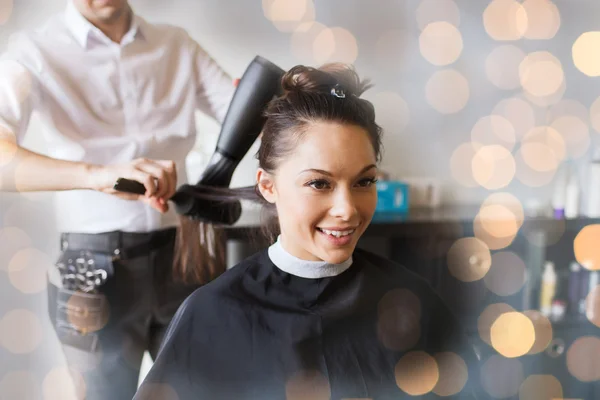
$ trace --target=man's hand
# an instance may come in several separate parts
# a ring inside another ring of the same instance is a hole
[[[146,202],[158,211],[163,213],[168,210],[168,201],[174,194],[176,190],[177,180],[177,174],[175,162],[168,160],[153,160],[141,158],[126,164],[95,166],[91,167],[90,172],[90,188],[95,190],[114,195],[121,198],[131,200],[141,200]],[[135,180],[143,184],[146,190],[145,195],[140,195],[120,192],[113,189],[113,187],[118,178],[123,178]]]

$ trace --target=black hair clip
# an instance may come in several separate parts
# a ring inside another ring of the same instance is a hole
[[[341,98],[345,98],[346,96],[345,92],[339,84],[336,84],[331,90],[331,94],[336,97]]]

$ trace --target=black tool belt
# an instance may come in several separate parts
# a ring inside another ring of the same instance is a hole
[[[134,233],[112,232],[96,234],[66,233],[61,234],[61,253],[56,263],[60,273],[62,282],[62,288],[49,284],[49,310],[51,319],[55,325],[58,336],[62,343],[93,353],[97,347],[98,338],[96,333],[108,323],[109,315],[109,307],[108,300],[100,288],[114,275],[119,262],[147,255],[152,251],[173,242],[177,231],[173,228],[149,233]]]

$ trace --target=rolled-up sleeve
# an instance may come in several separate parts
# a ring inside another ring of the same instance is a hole
[[[222,123],[224,119],[235,90],[233,79],[219,65],[198,43],[190,39],[194,65],[193,72],[197,87],[196,97],[197,99],[197,106],[199,110],[212,117],[220,123]]]
[[[7,49],[0,57],[0,136],[13,135],[18,143],[22,142],[28,127],[31,116],[36,104],[39,100],[40,92],[39,85],[40,63],[35,61],[35,51],[22,34],[16,34],[11,37]]]

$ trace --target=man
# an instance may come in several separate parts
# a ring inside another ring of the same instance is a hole
[[[0,62],[0,70],[8,71],[0,88],[0,191],[56,191],[56,209],[61,238],[60,276],[49,284],[49,311],[69,363],[85,380],[86,399],[131,399],[135,393],[143,351],[147,349],[155,356],[165,330],[178,306],[197,286],[178,282],[172,275],[172,261],[177,217],[167,202],[179,184],[186,182],[184,162],[195,141],[194,111],[198,109],[222,122],[234,91],[233,81],[184,30],[171,26],[151,24],[134,14],[127,0],[70,0],[65,12],[52,18],[36,32],[14,35]],[[31,115],[36,110],[43,121],[49,156],[33,153],[20,146]],[[112,187],[120,176],[144,183],[146,194],[140,196],[116,192]]]

